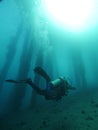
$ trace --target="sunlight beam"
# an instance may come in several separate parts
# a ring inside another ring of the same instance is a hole
[[[59,23],[60,25],[64,26],[69,29],[73,30],[77,30],[85,28],[89,22],[93,14],[94,8],[94,0],[43,0],[43,2],[45,9],[48,14],[49,17],[55,21],[55,23]]]

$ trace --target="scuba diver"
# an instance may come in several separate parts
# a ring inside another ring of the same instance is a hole
[[[10,79],[9,79],[5,81],[18,84],[23,83],[25,83],[31,86],[39,95],[43,95],[44,96],[46,100],[55,100],[57,101],[61,99],[62,97],[67,95],[68,91],[68,89],[76,89],[70,85],[69,84],[65,79],[64,77],[61,77],[57,79],[52,81],[50,77],[48,75],[41,67],[37,66],[34,70],[34,72],[35,72],[43,77],[46,81],[46,88],[44,89],[42,89],[39,87],[33,82],[32,82],[31,78],[29,78],[25,80],[20,80],[18,81]]]

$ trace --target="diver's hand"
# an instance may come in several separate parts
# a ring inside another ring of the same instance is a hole
[[[68,89],[76,90],[76,88],[70,85],[69,84]]]

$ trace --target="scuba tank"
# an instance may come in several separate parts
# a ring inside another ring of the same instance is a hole
[[[64,77],[61,77],[57,79],[49,82],[49,83],[51,90],[54,90],[58,92],[60,96],[62,96],[67,95],[68,87],[67,86],[68,84]]]
[[[57,79],[49,82],[49,83],[51,87],[56,87],[60,85],[64,82],[64,79],[63,78],[59,78]]]

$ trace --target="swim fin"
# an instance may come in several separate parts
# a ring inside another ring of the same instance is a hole
[[[7,82],[16,83],[20,84],[18,83],[27,83],[27,80],[21,80],[17,81],[15,80],[9,79],[4,81],[6,81]]]
[[[49,76],[41,67],[37,66],[36,68],[35,66],[34,72],[38,73],[40,75],[44,78],[46,78],[44,79],[48,82],[52,80],[51,79]]]
[[[18,83],[20,82],[13,80],[9,79],[4,81],[14,83]]]

